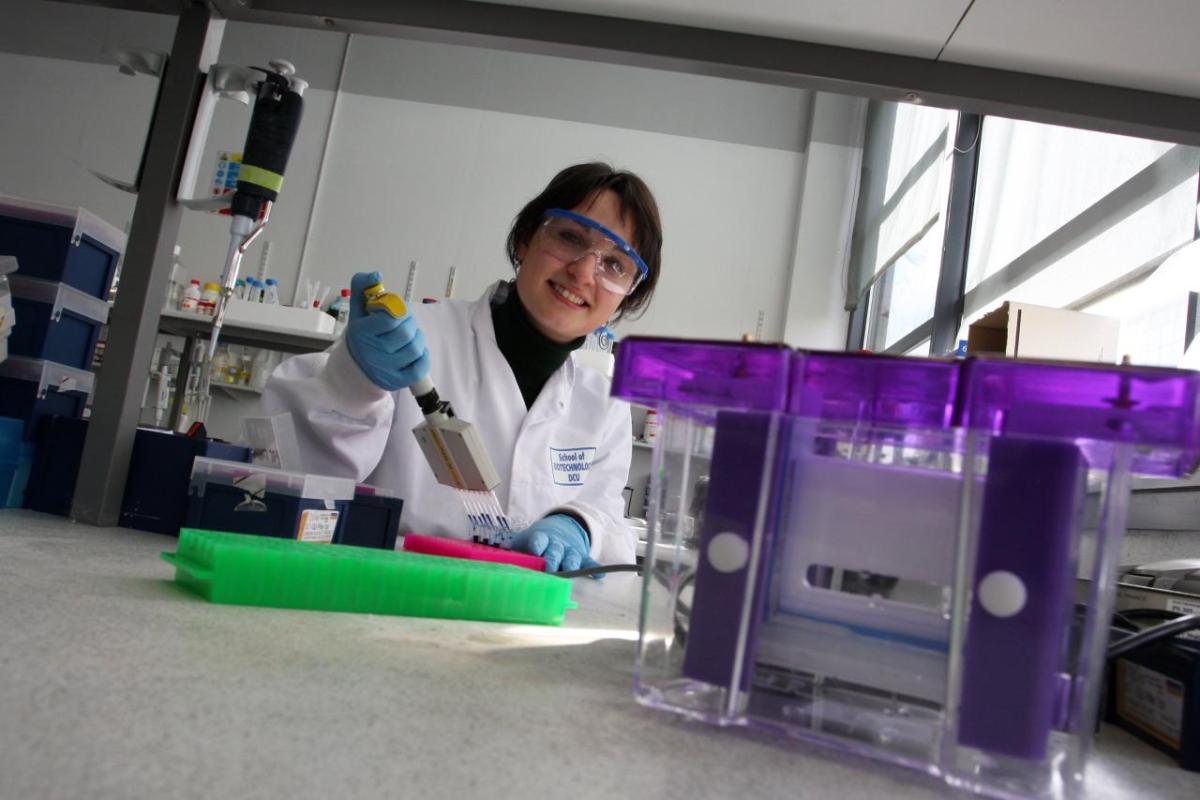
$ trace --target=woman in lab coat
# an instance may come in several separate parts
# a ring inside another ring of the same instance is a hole
[[[572,356],[590,332],[614,319],[645,309],[658,279],[662,238],[659,213],[651,192],[636,175],[593,162],[565,168],[518,213],[507,239],[507,252],[516,280],[496,282],[475,302],[448,301],[412,307],[404,319],[364,311],[363,289],[379,281],[378,273],[360,273],[352,279],[352,309],[345,336],[324,353],[293,357],[276,368],[263,394],[268,413],[292,413],[306,471],[346,476],[395,491],[404,499],[403,530],[459,538],[470,537],[470,523],[455,491],[437,482],[412,433],[423,417],[408,388],[428,373],[442,398],[451,402],[458,417],[475,424],[502,480],[495,491],[511,522],[529,526],[513,538],[514,547],[545,557],[547,571],[571,570],[603,563],[633,563],[636,539],[623,521],[623,490],[631,458],[631,424],[628,405],[609,398],[609,380],[597,371],[579,366]]]

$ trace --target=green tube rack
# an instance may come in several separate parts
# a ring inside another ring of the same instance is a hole
[[[175,553],[163,552],[162,558],[175,567],[175,581],[214,603],[318,610],[553,625],[562,624],[566,610],[577,606],[571,599],[571,580],[510,565],[396,551],[300,542],[295,540],[182,528]]]

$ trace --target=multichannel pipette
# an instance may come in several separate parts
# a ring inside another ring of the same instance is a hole
[[[477,431],[472,424],[456,417],[450,403],[439,397],[431,378],[427,375],[410,388],[424,416],[424,421],[412,431],[438,482],[456,490],[472,525],[474,536],[484,543],[503,545],[511,532],[509,522],[494,491],[500,478]],[[381,282],[364,290],[365,305],[368,313],[386,313],[398,320],[407,315],[408,309],[403,298],[386,290]]]

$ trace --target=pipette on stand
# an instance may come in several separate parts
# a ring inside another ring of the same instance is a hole
[[[232,215],[230,243],[221,282],[222,288],[214,317],[206,358],[202,367],[198,391],[206,396],[211,384],[211,362],[216,350],[229,299],[233,292],[242,259],[248,247],[266,226],[272,205],[277,198],[303,111],[302,95],[307,86],[306,82],[294,76],[295,68],[285,60],[270,61],[271,69],[255,68],[264,73],[264,78],[257,84],[256,97],[231,207]]]

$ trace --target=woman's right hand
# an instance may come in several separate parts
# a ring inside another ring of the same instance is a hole
[[[350,312],[345,333],[346,344],[353,359],[365,375],[380,388],[393,391],[409,387],[427,375],[430,368],[430,356],[424,335],[410,313],[398,319],[381,310],[367,312],[364,295],[365,289],[382,282],[379,272],[356,273],[351,281]]]

